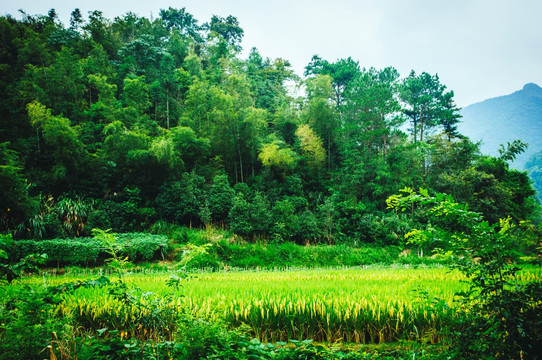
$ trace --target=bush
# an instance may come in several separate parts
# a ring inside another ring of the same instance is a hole
[[[10,261],[21,258],[33,253],[43,253],[48,254],[48,263],[56,263],[56,265],[65,264],[78,265],[93,265],[97,263],[100,252],[100,244],[89,237],[79,239],[61,239],[43,240],[39,241],[35,240],[19,240],[14,242],[11,248],[7,249]]]
[[[214,322],[209,322],[198,319],[183,319],[180,323],[180,330],[177,335],[176,359],[221,359],[225,360],[229,359],[234,360],[246,358],[241,356],[241,350],[240,346],[241,334],[235,331],[229,331],[224,325]]]
[[[43,351],[49,343],[53,332],[60,332],[66,319],[56,317],[52,314],[55,306],[44,289],[37,287],[23,287],[16,292],[0,306],[0,350],[1,356],[3,360],[39,359],[44,357]]]
[[[157,214],[155,209],[141,206],[140,190],[136,187],[132,189],[127,188],[107,200],[97,201],[93,211],[89,214],[86,228],[90,229],[94,228],[111,229],[115,232],[120,233],[145,230],[156,220]]]
[[[442,260],[412,255],[405,257],[400,256],[402,249],[397,246],[375,247],[364,246],[356,247],[345,244],[339,245],[318,245],[304,246],[289,242],[279,244],[275,243],[264,244],[258,243],[257,244],[232,242],[224,238],[213,242],[213,246],[209,248],[208,253],[200,256],[191,263],[191,268],[212,268],[217,269],[225,267],[242,268],[256,268],[267,269],[291,267],[323,267],[346,266],[356,266],[376,264],[410,263],[421,264],[433,264],[442,263]],[[197,241],[189,241],[195,244],[202,243]]]
[[[407,237],[408,242],[416,244],[422,249],[435,244],[444,245],[456,259],[452,266],[458,268],[470,281],[470,289],[459,294],[463,308],[457,322],[451,326],[452,343],[451,352],[455,359],[475,358],[480,359],[536,359],[540,357],[540,348],[542,344],[542,285],[537,280],[523,281],[516,277],[518,258],[517,249],[518,241],[524,241],[532,229],[524,221],[516,226],[511,217],[500,219],[498,223],[490,224],[478,213],[469,210],[467,205],[456,203],[451,196],[443,194],[430,196],[427,190],[421,189],[417,192],[406,188],[401,190],[404,194],[391,196],[387,201],[389,207],[403,211],[410,211],[415,206],[427,209],[431,221],[421,229],[410,232]]]
[[[541,357],[540,350],[542,346],[542,311],[540,303],[542,299],[542,283],[532,283],[505,290],[497,297],[493,297],[486,303],[475,303],[472,308],[462,312],[453,325],[451,334],[454,341],[451,353],[455,359],[473,358],[520,359],[537,359]]]
[[[14,241],[12,246],[3,249],[8,253],[10,261],[14,261],[34,253],[44,253],[49,256],[48,261],[50,264],[61,265],[84,265],[86,266],[97,265],[106,257],[104,250],[100,242],[92,238],[80,238],[76,239],[29,240],[22,240]],[[118,234],[118,240],[120,244],[124,245],[124,252],[120,255],[127,256],[134,261],[147,261],[155,259],[163,259],[168,249],[168,240],[165,236],[140,233],[129,233],[125,234]]]

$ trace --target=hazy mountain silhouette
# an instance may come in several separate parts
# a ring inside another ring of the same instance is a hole
[[[542,151],[542,88],[533,83],[525,84],[523,89],[508,95],[494,98],[470,105],[461,110],[462,122],[459,126],[459,132],[467,136],[474,141],[482,141],[481,149],[482,153],[498,156],[499,145],[519,139],[528,144],[529,146],[525,153],[518,156],[511,166],[521,170],[525,170],[525,165],[529,158],[536,153]]]

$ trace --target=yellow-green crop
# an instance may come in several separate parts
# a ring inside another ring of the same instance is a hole
[[[147,318],[156,310],[158,301],[163,316],[172,316],[171,320],[163,323],[162,334],[171,335],[174,328],[175,315],[182,312],[209,319],[221,319],[234,326],[245,324],[251,328],[255,336],[264,341],[275,341],[293,339],[314,339],[320,341],[349,341],[363,343],[385,342],[403,339],[413,339],[430,342],[439,342],[442,327],[455,315],[453,299],[456,292],[466,288],[463,277],[457,272],[442,268],[363,268],[336,270],[311,270],[202,273],[183,283],[183,288],[175,290],[165,285],[171,274],[167,273],[127,275],[123,279],[128,285],[140,289],[139,293],[149,295],[141,297],[137,306],[128,307],[112,297],[105,288],[81,288],[66,296],[58,309],[61,314],[71,314],[78,324],[94,331],[104,328],[120,330],[138,336],[151,329],[130,327],[136,319]],[[39,281],[48,285],[54,285],[73,280],[73,277],[50,277],[42,280],[35,278],[24,280],[35,285]],[[522,276],[541,278],[540,272],[523,271]]]

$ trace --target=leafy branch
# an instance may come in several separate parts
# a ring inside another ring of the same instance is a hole
[[[118,273],[119,278],[129,270],[133,267],[133,263],[129,261],[128,256],[123,257],[120,255],[124,250],[124,246],[118,243],[116,233],[110,232],[110,229],[104,231],[96,228],[92,229],[92,233],[95,239],[100,241],[104,247],[104,251],[112,257],[105,260],[108,266]]]
[[[510,217],[500,219],[498,223],[491,224],[484,220],[480,214],[469,210],[467,205],[457,203],[449,196],[442,194],[431,196],[427,190],[421,189],[417,192],[408,188],[402,190],[403,194],[391,196],[388,200],[388,208],[398,211],[412,211],[416,206],[425,208],[428,212],[431,223],[426,224],[425,228],[411,231],[406,235],[407,241],[423,246],[428,243],[443,242],[456,258],[455,266],[471,280],[470,291],[460,293],[463,309],[452,331],[455,342],[452,352],[456,358],[528,358],[536,353],[537,344],[542,343],[542,335],[539,330],[542,325],[542,284],[538,282],[524,283],[517,278],[519,255],[516,250],[520,241],[525,241],[531,225],[525,221],[515,224]]]

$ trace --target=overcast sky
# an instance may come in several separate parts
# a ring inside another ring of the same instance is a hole
[[[96,0],[92,1],[44,0],[2,0],[0,15],[10,14],[19,19],[18,9],[23,9],[29,14],[45,14],[53,7],[65,25],[69,24],[70,12],[79,7],[85,17],[90,10],[102,10],[105,17],[112,19],[131,11],[141,16],[157,17],[160,9],[184,7],[197,18],[200,24],[209,21],[213,14],[224,17],[231,15],[236,16],[245,32],[242,44],[245,54],[253,47],[257,47],[262,56],[273,58],[281,57],[290,61],[299,76],[314,54],[331,61],[350,56],[364,67],[382,68],[393,65],[404,77],[412,70],[439,75],[442,83],[454,91],[457,104],[462,107],[490,98],[511,93],[522,88],[525,83],[533,82],[542,86],[542,0],[536,0],[313,0],[179,0],[175,1],[155,0]]]

